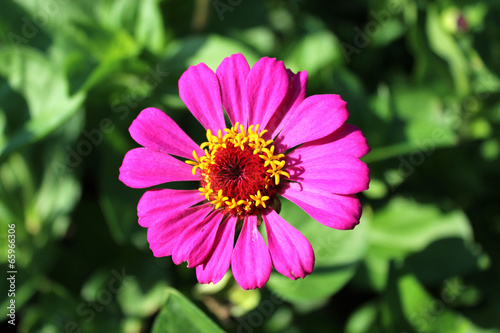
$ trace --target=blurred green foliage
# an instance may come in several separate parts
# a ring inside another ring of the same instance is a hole
[[[500,105],[500,5],[499,1],[403,0],[328,1],[274,0],[143,0],[49,1],[5,0],[0,5],[0,257],[2,275],[7,275],[8,225],[15,224],[16,246],[16,327],[19,332],[313,332],[375,333],[380,332],[500,332],[500,207],[499,203]],[[164,110],[198,143],[205,134],[178,97],[177,80],[190,65],[205,61],[214,70],[224,57],[242,52],[252,64],[263,55],[279,58],[293,71],[308,70],[309,76],[308,94],[338,93],[348,102],[351,122],[362,129],[373,151],[364,158],[372,170],[371,188],[359,196],[365,208],[361,224],[352,231],[335,231],[318,224],[298,208],[284,200],[281,214],[312,242],[317,260],[314,273],[301,281],[291,281],[274,273],[264,290],[243,291],[228,274],[218,285],[197,285],[194,270],[173,265],[170,258],[153,258],[146,240],[146,230],[137,225],[136,205],[143,191],[130,189],[118,181],[118,169],[126,151],[136,146],[126,129],[142,108],[153,106]],[[10,326],[4,313],[9,301],[5,281],[0,296],[3,332]]]

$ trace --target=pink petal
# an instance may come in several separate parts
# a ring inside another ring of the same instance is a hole
[[[267,247],[257,227],[257,217],[253,215],[246,217],[240,234],[235,246],[231,262],[232,270],[234,278],[243,289],[249,289],[262,288],[269,279],[272,265],[270,255]]]
[[[158,190],[151,190],[144,193],[138,204],[137,210],[139,219],[138,222],[143,227],[149,227],[155,222],[167,219],[172,218],[184,211],[188,208],[204,200],[205,199],[198,190],[181,190],[162,189]]]
[[[193,175],[191,166],[167,154],[144,148],[136,148],[129,151],[125,156],[120,170],[119,179],[126,185],[133,188],[143,188],[174,181],[181,181],[200,180],[199,174]]]
[[[311,149],[299,147],[285,157],[288,164],[286,168],[290,175],[290,180],[299,182],[302,184],[310,184],[315,187],[338,194],[351,194],[360,192],[368,189],[370,171],[366,164],[356,157],[339,153],[334,153],[320,149],[322,147],[315,147],[316,149]]]
[[[314,95],[307,98],[287,117],[287,121],[283,125],[283,129],[277,139],[277,143],[284,149],[292,148],[302,143],[322,138],[330,134],[340,127],[347,119],[349,115],[345,102],[337,95]]]
[[[287,183],[287,187],[282,195],[300,207],[314,219],[323,224],[329,227],[342,230],[353,229],[359,223],[359,219],[361,215],[361,206],[358,199],[354,194],[350,195],[344,195],[334,194],[324,190],[315,187],[310,184]]]
[[[326,137],[306,143],[300,147],[301,150],[306,151],[326,151],[334,153],[340,153],[354,156],[360,158],[367,154],[370,150],[366,139],[358,127],[348,124],[344,124],[338,129]]]
[[[194,141],[167,115],[163,112],[155,108],[145,108],[132,123],[129,129],[130,134],[135,141],[141,145],[152,150],[165,153],[179,156],[191,159],[193,158],[192,151],[196,150],[199,156],[205,154]]]
[[[200,283],[215,283],[219,282],[228,270],[230,265],[234,244],[234,239],[237,217],[231,216],[220,225],[214,242],[214,246],[210,255],[207,257],[208,259],[205,263],[196,267],[196,272],[197,278]]]
[[[218,80],[214,72],[203,63],[194,66],[190,66],[188,70],[183,74],[179,80],[179,96],[194,116],[202,125],[206,129],[210,129],[213,133],[217,133],[217,131],[226,128],[222,107],[220,88]]]
[[[260,124],[260,128],[264,129],[272,115],[274,114],[287,94],[289,83],[288,75],[283,62],[275,59],[263,57],[253,66],[248,75],[245,87],[246,94],[247,110],[249,115],[248,124],[253,125]]]
[[[243,101],[244,99],[244,90],[245,84],[250,68],[245,58],[242,54],[235,54],[224,59],[217,69],[216,74],[220,82],[222,97],[222,102],[230,120],[233,125],[237,122],[246,126],[248,118],[248,114],[245,109]]]
[[[181,235],[187,228],[204,220],[208,213],[213,210],[212,206],[207,204],[186,209],[182,212],[176,215],[166,214],[163,220],[159,220],[151,225],[148,229],[147,234],[147,238],[154,256],[159,257],[172,255],[173,252],[177,246]]]
[[[266,228],[269,250],[273,265],[277,271],[291,279],[303,278],[312,272],[315,259],[313,249],[310,243],[301,233],[282,218],[273,210],[269,210],[267,214],[263,216]]]
[[[193,222],[189,225],[179,237],[176,248],[173,252],[172,257],[174,263],[178,265],[184,261],[188,262],[188,268],[196,267],[202,263],[210,253],[215,239],[218,227],[224,215],[218,211],[214,211],[213,213],[201,221]]]
[[[299,72],[296,74],[287,69],[287,71],[289,78],[289,86],[286,97],[284,99],[276,112],[272,117],[266,126],[266,128],[269,132],[269,136],[273,138],[282,130],[284,122],[285,124],[288,117],[293,114],[293,112],[301,102],[305,99],[308,76],[306,71]]]

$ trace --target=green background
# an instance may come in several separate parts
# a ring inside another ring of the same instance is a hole
[[[500,1],[392,0],[369,1],[157,0],[106,0],[84,1],[54,0],[5,0],[0,3],[0,225],[1,317],[0,330],[8,329],[7,316],[8,224],[16,224],[16,329],[20,332],[386,332],[500,332],[500,208],[499,204],[500,104]],[[197,285],[194,270],[172,264],[171,258],[155,258],[149,249],[145,230],[137,224],[136,207],[143,190],[130,189],[118,181],[118,169],[126,152],[137,145],[126,131],[141,109],[152,106],[165,110],[198,144],[204,139],[204,130],[189,113],[178,96],[177,79],[191,65],[204,62],[213,69],[229,54],[242,52],[252,65],[262,56],[278,57],[292,71],[307,70],[309,74],[308,94],[338,93],[347,101],[351,115],[348,122],[362,129],[372,150],[363,160],[372,168],[370,189],[359,196],[364,208],[361,224],[352,231],[338,231],[322,226],[289,202],[283,202],[282,215],[311,241],[316,253],[315,273],[296,283],[274,273],[263,290],[243,291],[229,274],[217,285]]]

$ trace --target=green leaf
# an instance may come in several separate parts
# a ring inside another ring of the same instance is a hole
[[[307,302],[314,303],[326,299],[342,288],[351,278],[354,274],[358,264],[365,254],[367,242],[366,226],[364,220],[353,230],[337,230],[329,228],[317,222],[298,207],[288,201],[283,200],[281,214],[283,218],[298,229],[310,241],[315,253],[316,261],[313,273],[303,279],[294,281],[277,273],[273,273],[268,283],[269,288],[283,298],[289,301],[299,303]]]
[[[21,153],[14,153],[8,156],[0,166],[0,178],[2,182],[0,189],[0,201],[6,204],[6,209],[11,211],[7,214],[12,216],[11,223],[20,222],[29,234],[38,237],[35,243],[29,242],[29,246],[44,246],[47,239],[53,236],[60,237],[64,236],[70,221],[68,216],[74,207],[80,196],[80,185],[68,165],[68,147],[79,134],[83,120],[79,113],[60,128],[54,132],[50,138],[32,147],[28,147]]]
[[[443,255],[453,256],[453,252],[465,244],[472,242],[472,230],[467,218],[463,212],[456,210],[443,213],[436,207],[432,205],[424,205],[400,197],[396,197],[380,210],[375,212],[369,231],[369,249],[366,263],[368,270],[370,283],[377,289],[382,288],[385,283],[390,260],[401,260],[409,255],[422,251],[437,241],[445,239],[457,239],[457,242],[447,243],[443,246],[437,245]],[[417,267],[422,267],[423,261],[414,258],[413,262]],[[444,272],[445,277],[450,272]],[[435,259],[440,257],[433,255]],[[430,251],[434,251],[431,247]]]
[[[82,318],[77,315],[76,307],[81,304],[68,289],[64,286],[43,276],[36,276],[26,283],[38,289],[37,307],[29,306],[23,308],[23,319],[18,322],[17,313],[16,314],[16,323],[20,326],[19,331],[34,332],[60,332],[64,331],[66,323],[73,322],[76,326],[80,326],[80,323],[76,323]],[[19,303],[16,298],[16,310]]]
[[[377,318],[378,312],[377,304],[373,302],[368,303],[364,304],[359,308],[354,311],[351,316],[346,323],[345,333],[364,333],[373,332],[374,326]]]
[[[161,11],[158,4],[159,0],[145,0],[137,3],[141,6],[140,7],[134,33],[137,40],[152,51],[158,53],[163,50],[165,43],[165,39],[166,39],[163,19],[161,15]]]
[[[385,22],[379,26],[375,32],[372,37],[373,45],[376,46],[385,46],[390,43],[404,35],[406,31],[404,24],[397,19],[392,19]]]
[[[405,133],[409,142],[417,146],[422,146],[420,150],[425,150],[427,145],[432,145],[432,148],[453,145],[456,141],[455,135],[452,128],[453,124],[449,118],[449,115],[443,113],[444,105],[442,98],[426,88],[419,89],[411,88],[395,88],[393,92],[394,104],[395,111],[400,119],[406,122]]]
[[[156,318],[153,326],[152,333],[176,332],[193,333],[219,333],[224,332],[198,308],[184,296],[176,290],[168,287],[165,292],[166,294],[166,301],[162,309]]]
[[[175,63],[176,67],[182,68],[182,71],[186,70],[186,66],[193,65],[203,62],[214,71],[217,68],[224,58],[236,53],[243,53],[251,67],[259,58],[253,50],[242,43],[233,39],[213,34],[204,37],[191,37],[177,41],[169,46],[169,53]],[[178,58],[181,62],[177,62]]]
[[[20,115],[25,114],[26,119],[21,126],[9,127],[8,142],[0,146],[0,159],[4,158],[9,153],[27,144],[36,142],[48,135],[70,119],[82,105],[85,95],[82,91],[72,96],[68,94],[68,84],[60,66],[52,62],[39,52],[33,49],[24,47],[0,49],[0,75],[7,78],[3,88],[19,94],[24,97],[26,103],[25,110],[20,110],[8,104],[4,107],[7,114],[7,124],[20,120]]]
[[[295,72],[306,70],[310,76],[315,75],[326,67],[334,65],[339,65],[343,63],[343,56],[339,42],[335,35],[328,31],[319,31],[314,33],[308,34],[299,41],[286,58],[285,61],[286,66]]]
[[[29,33],[23,34],[30,38],[37,38],[36,34],[42,29],[52,34],[64,33],[63,29],[75,22],[83,23],[82,22],[88,23],[92,21],[91,14],[96,8],[86,2],[63,1],[57,1],[49,3],[40,4],[37,0],[13,0],[13,2],[20,6],[24,10],[26,15],[22,21],[27,26],[27,32],[33,31],[34,37]]]
[[[370,229],[370,243],[393,249],[397,249],[400,254],[418,251],[422,249],[433,241],[445,237],[457,237],[467,240],[472,240],[472,230],[465,215],[459,211],[454,211],[447,213],[443,213],[436,207],[432,205],[423,205],[413,201],[405,199],[401,197],[396,197],[382,210],[375,214]]]
[[[454,303],[457,299],[467,288],[461,281],[455,280],[449,280],[445,281],[443,288],[436,296],[429,293],[415,276],[392,268],[390,282],[383,301],[382,310],[382,314],[385,319],[386,332],[399,332],[402,330],[410,330],[423,333],[435,333],[433,332],[452,333],[461,332],[466,333],[495,332],[483,329],[477,326],[467,318],[453,310]]]
[[[101,1],[96,10],[97,17],[103,26],[113,31],[127,30],[128,33],[133,36],[135,42],[145,47],[154,52],[159,52],[163,49],[165,41],[165,36],[163,20],[158,5],[158,0],[147,0],[138,2],[123,0],[117,0],[108,1]]]
[[[157,282],[154,286],[145,291],[141,290],[138,279],[134,279],[123,285],[122,288],[117,296],[118,301],[120,304],[124,313],[131,317],[145,317],[150,316],[156,312],[165,301],[165,293],[161,292],[166,288],[166,282],[161,280]]]
[[[426,28],[427,34],[429,41],[429,45],[433,51],[447,61],[452,75],[454,79],[457,92],[463,96],[469,93],[469,69],[467,61],[462,50],[454,38],[444,30],[441,19],[435,6],[430,5],[428,9],[428,14]]]
[[[380,322],[384,332],[395,332],[405,331],[407,332],[411,330],[410,324],[405,316],[402,304],[401,303],[400,291],[398,287],[398,281],[400,274],[398,270],[395,267],[394,263],[391,263],[390,267],[388,267],[388,281],[387,286],[381,298],[379,309]]]

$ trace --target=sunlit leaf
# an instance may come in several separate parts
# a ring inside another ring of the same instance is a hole
[[[174,289],[169,288],[164,291],[166,295],[166,300],[162,309],[155,320],[152,331],[153,333],[174,332],[199,333],[221,333],[223,331],[199,309],[184,296]]]
[[[294,72],[306,70],[309,75],[315,75],[321,70],[328,66],[337,66],[343,62],[343,56],[337,37],[331,33],[326,31],[319,31],[307,35],[298,41],[297,44],[288,55],[285,61],[286,66],[290,68]]]
[[[447,61],[452,75],[454,79],[457,92],[463,95],[469,93],[469,83],[468,79],[469,69],[467,62],[461,49],[453,37],[444,30],[436,6],[429,6],[428,10],[427,25],[426,27],[429,40],[429,44],[433,51]]]
[[[9,89],[22,95],[26,102],[26,110],[12,109],[7,105],[5,109],[7,113],[7,124],[20,114],[25,114],[26,120],[21,126],[9,129],[9,142],[0,147],[0,158],[17,149],[27,144],[35,142],[45,137],[70,119],[80,107],[86,94],[80,93],[72,96],[68,95],[68,84],[60,67],[53,63],[42,54],[34,49],[18,47],[18,49],[6,48],[0,50],[0,75],[6,77],[8,81],[4,83],[4,89]]]
[[[475,267],[476,260],[473,255],[471,260],[463,261],[466,265],[458,269],[456,265],[446,265],[446,261],[454,257],[455,251],[462,249],[466,253],[470,253],[467,248],[472,241],[472,231],[467,218],[462,212],[457,210],[444,213],[432,205],[424,205],[396,196],[389,204],[379,211],[375,212],[373,220],[370,224],[369,239],[370,243],[366,262],[369,272],[369,283],[378,288],[382,288],[386,281],[390,260],[401,260],[408,256],[425,250],[434,253],[431,259],[426,255],[427,267],[436,267],[437,263],[430,264],[429,260],[439,260],[441,256],[443,261],[439,268],[447,267],[447,271],[440,271],[445,276]],[[425,267],[425,263],[417,258],[411,259],[417,270]],[[439,241],[444,242],[451,239],[451,243],[435,243]],[[437,246],[437,253],[432,249]]]

